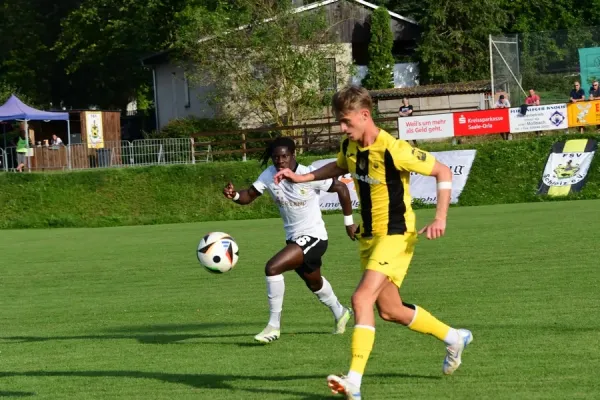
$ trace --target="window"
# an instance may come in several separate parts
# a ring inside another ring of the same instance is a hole
[[[319,80],[320,90],[328,92],[337,92],[337,80],[336,63],[335,58],[327,58]]]

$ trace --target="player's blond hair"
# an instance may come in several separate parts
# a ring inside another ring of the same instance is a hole
[[[334,114],[345,114],[349,112],[359,110],[364,108],[370,111],[372,110],[373,102],[369,93],[366,88],[355,86],[348,86],[335,93],[332,99],[332,106]]]

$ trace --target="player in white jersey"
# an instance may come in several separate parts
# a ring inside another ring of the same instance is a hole
[[[263,171],[257,180],[248,189],[237,192],[231,182],[222,190],[226,197],[241,205],[248,205],[267,190],[278,206],[286,234],[286,246],[267,262],[265,268],[270,315],[269,321],[265,329],[255,336],[255,340],[266,344],[280,338],[280,323],[285,287],[283,272],[294,270],[323,304],[329,307],[334,315],[335,321],[334,334],[343,334],[352,313],[350,309],[341,305],[328,281],[321,275],[320,268],[322,264],[321,259],[327,249],[328,237],[319,204],[319,191],[336,192],[341,202],[347,234],[353,241],[356,228],[352,220],[352,206],[347,186],[335,179],[331,179],[303,184],[295,184],[284,180],[278,186],[274,182],[274,177],[277,171],[287,168],[303,173],[311,172],[314,168],[297,164],[295,157],[295,144],[293,140],[283,137],[270,142],[263,156],[263,165],[267,165],[270,159],[274,164]]]

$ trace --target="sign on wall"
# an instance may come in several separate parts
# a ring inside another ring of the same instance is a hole
[[[462,112],[454,113],[454,128],[455,136],[461,136],[482,135],[498,133],[506,133],[510,131],[509,116],[509,111],[506,107],[502,109],[495,109],[478,111]]]
[[[86,125],[86,131],[87,141],[88,147],[93,148],[104,148],[103,130],[102,117],[102,112],[85,111]]]
[[[454,136],[454,121],[453,116],[450,112],[446,114],[439,114],[410,117],[402,117],[398,118],[398,127],[399,137],[404,140],[416,140],[427,139],[448,138]]]
[[[550,104],[552,105],[531,106],[527,107],[525,115],[521,114],[521,107],[509,108],[510,118],[510,133],[543,131],[563,129],[568,129],[567,108],[567,104]]]

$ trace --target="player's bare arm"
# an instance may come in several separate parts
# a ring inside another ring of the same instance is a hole
[[[342,209],[344,216],[344,223],[346,227],[346,231],[351,240],[355,240],[355,234],[357,227],[354,223],[352,213],[353,213],[351,200],[349,191],[346,185],[335,178],[333,178],[333,183],[328,192],[332,192],[337,193]]]
[[[451,197],[452,177],[452,172],[447,166],[437,161],[436,162],[430,175],[436,178],[437,184],[437,202],[435,219],[429,224],[424,227],[418,232],[419,234],[426,233],[427,239],[432,240],[439,238],[445,234],[447,215]]]
[[[321,167],[310,173],[301,175],[294,173],[291,169],[287,168],[279,171],[274,178],[276,184],[278,184],[285,179],[295,183],[299,183],[329,179],[346,174],[348,171],[338,166],[336,162],[332,162]]]
[[[261,195],[252,185],[250,188],[237,192],[233,184],[230,182],[223,188],[223,193],[225,197],[241,205],[246,205],[251,203]]]

